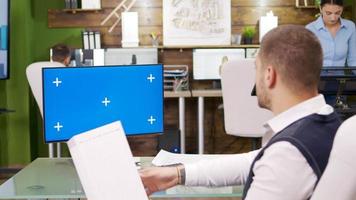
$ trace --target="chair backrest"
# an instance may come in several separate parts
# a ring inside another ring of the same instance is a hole
[[[354,200],[356,197],[356,152],[356,115],[355,115],[344,122],[339,128],[336,134],[331,152],[327,166],[315,190],[311,200],[333,200],[337,199],[348,200]]]
[[[251,96],[251,92],[255,84],[255,68],[254,59],[241,59],[237,60],[233,60],[226,63],[221,70],[221,82],[223,99],[225,128],[226,133],[231,135],[247,137],[262,137],[264,133],[263,124],[267,121],[272,118],[272,113],[265,109],[259,108],[256,96]]]
[[[57,62],[35,62],[37,63],[30,64],[26,69],[26,74],[28,82],[35,99],[40,110],[41,116],[43,117],[43,108],[42,87],[42,68],[47,67],[64,67],[66,66],[61,63]]]

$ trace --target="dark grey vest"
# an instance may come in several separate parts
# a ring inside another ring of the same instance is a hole
[[[252,170],[256,162],[263,156],[264,152],[268,147],[277,142],[284,141],[290,142],[293,145],[299,150],[306,159],[309,165],[310,165],[317,177],[318,182],[326,167],[333,142],[336,132],[341,123],[340,119],[335,112],[334,112],[329,115],[323,115],[313,114],[303,118],[293,123],[278,133],[263,147],[254,160],[251,166],[248,178],[246,183],[244,187],[243,196],[244,200],[250,187],[253,181],[254,174]]]

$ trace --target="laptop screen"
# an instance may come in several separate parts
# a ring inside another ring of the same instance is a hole
[[[155,65],[110,66],[98,67],[75,67],[53,68],[43,68],[42,72],[43,82],[43,90],[44,134],[46,143],[62,141],[66,141],[75,135],[115,121],[121,121],[126,135],[137,135],[157,133],[163,133],[163,66],[159,64]]]

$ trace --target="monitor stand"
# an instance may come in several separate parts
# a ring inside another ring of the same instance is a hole
[[[336,101],[334,106],[335,108],[344,109],[348,109],[349,107],[346,101],[343,100],[342,95],[344,89],[346,84],[346,80],[342,79],[338,81],[340,82],[339,83],[337,92],[336,97]]]

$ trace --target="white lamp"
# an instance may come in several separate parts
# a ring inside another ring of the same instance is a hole
[[[267,13],[266,16],[262,16],[260,19],[259,32],[259,41],[261,42],[264,35],[269,31],[274,28],[278,26],[278,17],[273,15],[273,12],[271,11]]]
[[[139,45],[139,41],[138,22],[138,13],[136,12],[123,12],[121,13],[122,19],[122,47],[138,47]]]

